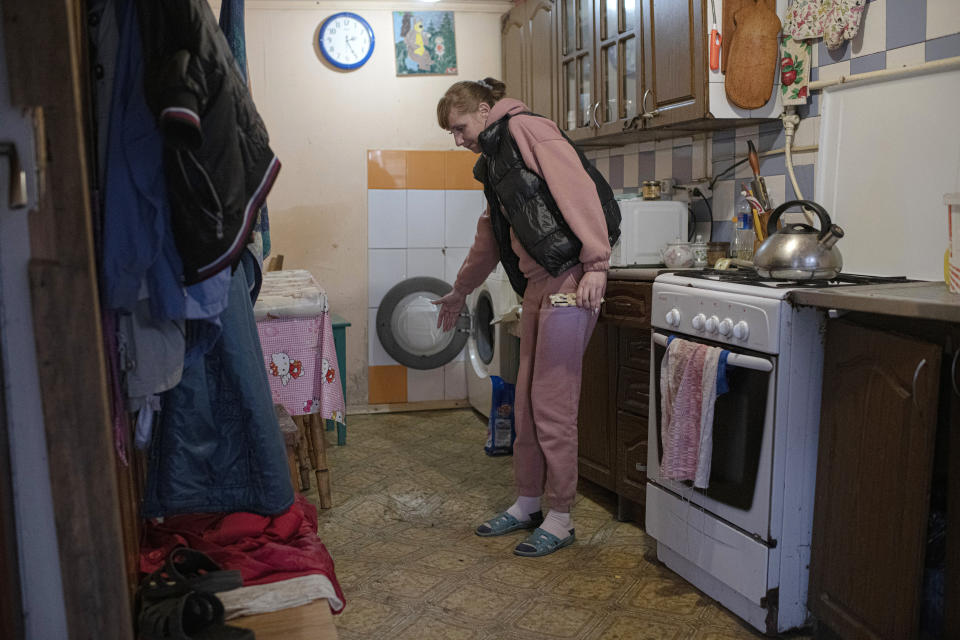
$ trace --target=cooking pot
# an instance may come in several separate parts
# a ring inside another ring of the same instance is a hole
[[[753,262],[759,276],[774,279],[800,280],[833,279],[842,269],[842,257],[835,244],[845,234],[838,225],[832,223],[828,214],[819,204],[806,200],[794,200],[782,204],[773,211],[767,224],[768,236],[756,252]],[[805,223],[787,224],[777,231],[777,222],[783,213],[793,206],[802,206],[814,211],[819,219],[820,231]]]

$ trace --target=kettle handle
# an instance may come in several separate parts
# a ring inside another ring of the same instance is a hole
[[[776,233],[777,229],[776,225],[782,213],[794,206],[800,205],[812,209],[818,216],[820,223],[820,228],[818,238],[821,239],[827,234],[832,225],[831,219],[825,209],[820,205],[815,202],[808,200],[793,200],[784,203],[777,207],[771,214],[767,224],[767,235],[768,237]]]

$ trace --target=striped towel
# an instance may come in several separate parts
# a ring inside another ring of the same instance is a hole
[[[712,450],[712,429],[714,408],[717,392],[717,373],[722,349],[680,339],[671,339],[661,366],[661,433],[663,452],[660,469],[664,478],[682,481],[693,481],[695,487],[707,488],[709,484]]]

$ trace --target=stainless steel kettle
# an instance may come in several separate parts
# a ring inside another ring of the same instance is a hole
[[[773,211],[767,224],[767,237],[755,254],[753,262],[759,276],[774,279],[799,280],[832,279],[842,270],[842,257],[835,243],[844,236],[844,231],[837,225],[832,223],[828,214],[819,204],[806,200],[794,200],[782,204]],[[820,230],[803,223],[787,224],[777,231],[777,222],[783,213],[793,206],[802,206],[814,211],[819,218]]]

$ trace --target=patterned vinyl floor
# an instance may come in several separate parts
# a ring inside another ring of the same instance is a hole
[[[346,447],[329,447],[334,507],[320,513],[320,535],[332,555],[347,601],[346,610],[335,619],[341,640],[407,639],[482,640],[574,639],[579,640],[736,640],[760,637],[714,601],[695,589],[656,560],[655,543],[637,525],[615,520],[615,502],[608,492],[583,482],[573,513],[578,542],[543,559],[519,558],[511,553],[525,532],[494,538],[481,538],[472,533],[476,524],[509,505],[514,498],[510,457],[490,458],[484,454],[485,422],[471,410],[350,416]],[[813,637],[795,632],[793,638]]]

